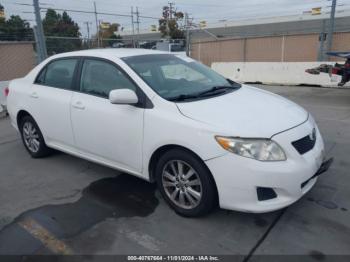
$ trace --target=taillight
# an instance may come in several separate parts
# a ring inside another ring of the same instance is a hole
[[[4,94],[6,98],[9,94],[9,89],[7,86],[4,90]]]

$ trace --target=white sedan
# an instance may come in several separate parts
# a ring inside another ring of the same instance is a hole
[[[25,147],[31,156],[35,158],[47,156],[53,148],[134,175],[151,182],[156,182],[163,197],[176,212],[185,216],[198,216],[207,213],[217,204],[222,208],[248,212],[268,212],[288,206],[300,198],[313,187],[319,174],[327,170],[332,161],[324,161],[324,143],[316,124],[311,115],[299,106],[277,95],[252,87],[239,84],[227,79],[192,59],[158,51],[135,49],[103,49],[72,52],[52,56],[37,66],[26,77],[11,81],[6,91],[8,110],[13,126],[19,130]]]

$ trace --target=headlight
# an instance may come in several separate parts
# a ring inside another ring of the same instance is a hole
[[[285,154],[282,148],[275,142],[271,140],[267,139],[251,139],[237,138],[225,137],[215,136],[217,142],[225,149],[235,154],[245,157],[255,159],[261,161],[282,161],[286,160]]]

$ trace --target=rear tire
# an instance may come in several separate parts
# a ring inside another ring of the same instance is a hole
[[[178,149],[174,149],[165,153],[159,160],[156,166],[155,173],[157,185],[163,197],[170,207],[174,209],[176,213],[186,217],[198,217],[209,213],[217,203],[217,196],[215,183],[208,169],[203,162],[203,161],[189,151]]]
[[[33,158],[41,158],[47,156],[51,153],[51,149],[47,147],[40,129],[33,118],[28,115],[23,117],[20,121],[19,129],[21,134],[22,141],[26,149]]]

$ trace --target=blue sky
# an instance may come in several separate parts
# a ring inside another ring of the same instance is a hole
[[[221,20],[233,21],[237,20],[289,15],[297,15],[314,7],[323,7],[323,10],[329,11],[331,3],[329,0],[248,0],[242,1],[234,0],[228,1],[216,0],[172,0],[179,11],[187,12],[197,21],[206,20],[208,24],[213,24],[217,23]],[[140,15],[155,17],[160,17],[162,6],[167,5],[169,1],[159,0],[95,0],[98,12],[103,12],[125,14],[130,14],[130,10],[131,6],[138,6]],[[34,14],[32,14],[33,6],[18,5],[18,3],[32,4],[32,0],[0,0],[0,2],[5,8],[6,15],[17,14],[34,23]],[[93,0],[41,0],[42,7],[85,10],[89,11],[93,11]],[[83,34],[87,34],[83,22],[91,22],[91,31],[94,32],[95,24],[94,16],[90,14],[69,13],[82,29]],[[126,29],[131,28],[131,23],[130,18],[124,17],[117,17],[100,15],[99,19],[108,22],[118,22]],[[156,19],[141,18],[141,23],[140,28],[150,28],[150,25],[158,23]],[[338,9],[350,9],[350,0],[338,0],[339,5]]]

